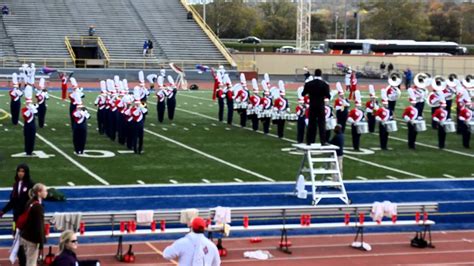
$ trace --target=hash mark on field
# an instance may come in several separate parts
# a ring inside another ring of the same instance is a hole
[[[137,180],[137,183],[142,184],[140,185],[145,185],[145,182],[141,180]]]
[[[186,105],[188,105],[188,103],[186,102],[183,103]]]
[[[243,180],[242,180],[238,178],[234,178],[234,179],[236,182],[243,183]]]
[[[185,131],[189,131],[189,129],[185,127],[182,129]]]
[[[443,174],[444,177],[450,178],[454,179],[455,178],[457,178],[453,176],[448,174]]]
[[[213,105],[211,104],[207,105],[210,107],[213,107]]]
[[[230,128],[226,127],[225,130],[229,130],[227,131],[232,130]]]
[[[164,127],[162,129],[163,131],[167,131],[168,129]]]
[[[202,105],[204,103],[200,102],[199,101],[199,105]]]
[[[176,124],[174,123],[170,124],[173,126],[176,126]]]
[[[93,125],[89,123],[87,125],[90,127]]]
[[[402,129],[409,129],[405,126],[401,126]]]
[[[218,126],[214,123],[211,123],[212,126]]]
[[[209,128],[205,127],[204,130],[209,131]]]
[[[394,180],[398,180],[398,178],[390,175],[386,175],[387,178],[390,179]]]
[[[65,126],[69,127],[70,125],[67,123],[65,123]]]
[[[155,124],[154,123],[150,123],[151,126],[155,127]]]
[[[292,128],[290,127],[288,127],[287,130],[292,130]]]
[[[8,131],[8,128],[5,128],[4,131]]]
[[[360,176],[356,176],[357,179],[364,180],[369,180],[367,178]]]
[[[135,152],[131,150],[130,150],[118,150],[117,152],[121,154],[130,154]]]
[[[194,104],[193,107],[197,107],[198,106]]]
[[[56,129],[55,128],[51,128],[52,131],[56,131]]]
[[[195,123],[191,123],[192,126],[196,126],[196,124]]]
[[[72,182],[68,182],[66,183],[70,186],[74,186],[76,185]]]
[[[212,183],[207,179],[203,179],[201,180],[205,183]]]
[[[178,184],[178,181],[172,179],[168,180],[171,182],[169,183]]]

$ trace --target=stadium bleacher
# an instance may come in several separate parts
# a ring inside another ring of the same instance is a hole
[[[27,61],[43,65],[46,58],[48,66],[57,67],[72,66],[72,61],[64,42],[64,36],[88,36],[88,29],[90,25],[94,25],[96,29],[96,35],[102,39],[110,55],[110,67],[123,67],[125,60],[130,60],[126,67],[143,67],[143,42],[147,39],[151,39],[154,44],[153,56],[146,57],[147,64],[156,62],[155,68],[159,63],[170,62],[182,62],[199,63],[204,60],[208,62],[213,61],[217,64],[225,63],[226,59],[198,25],[195,21],[186,19],[187,11],[180,1],[126,0],[116,0],[112,2],[106,2],[90,0],[66,0],[62,1],[32,0],[17,1],[11,0],[4,0],[0,4],[9,6],[11,11],[10,15],[2,17],[2,28],[0,32],[0,36],[5,36],[2,40],[3,53],[10,58],[19,62]]]

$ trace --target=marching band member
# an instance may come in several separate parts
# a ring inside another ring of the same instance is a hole
[[[371,83],[369,86],[369,98],[370,98],[366,103],[365,108],[366,106],[365,112],[368,124],[369,132],[373,133],[375,130],[375,123],[376,125],[375,117],[375,113],[378,109],[379,108],[379,104],[377,100],[377,96],[376,96],[374,87]]]
[[[388,100],[388,108],[390,111],[390,119],[393,119],[394,114],[395,110],[396,102],[400,96],[401,92],[399,88],[400,84],[402,83],[402,79],[400,73],[396,72],[390,74],[389,79],[388,81],[389,85],[386,89],[386,92]]]
[[[304,135],[305,129],[307,125],[307,121],[309,117],[309,98],[310,97],[307,96],[303,97],[299,97],[298,100],[298,105],[297,105],[295,110],[297,117],[297,143],[303,143],[304,139]],[[304,103],[306,98],[308,103]]]
[[[67,87],[68,80],[68,76],[63,72],[59,72],[59,77],[61,80],[61,98],[62,100],[66,100],[67,96],[68,86]]]
[[[357,80],[356,73],[355,71],[351,71],[350,82],[350,92],[349,99],[354,99],[354,94],[357,89]]]
[[[260,105],[259,110],[261,115],[261,119],[263,128],[264,135],[269,133],[270,122],[271,118],[267,115],[271,112],[272,102],[272,101],[270,97],[270,91],[265,80],[262,80],[263,96],[260,101]]]
[[[176,99],[177,89],[174,80],[169,74],[167,78],[168,80],[168,86],[166,89],[166,97],[167,95],[166,103],[168,114],[168,118],[171,122],[174,118],[175,111],[176,107]]]
[[[440,102],[440,107],[438,107],[435,111],[432,116],[433,121],[437,124],[438,134],[438,145],[440,149],[443,149],[445,146],[446,132],[444,126],[445,121],[446,123],[447,117],[446,104],[443,99]]]
[[[449,74],[446,83],[447,86],[443,89],[442,94],[443,92],[446,103],[446,109],[448,113],[448,114],[447,118],[450,119],[451,117],[451,110],[453,98],[456,93],[457,88],[458,84],[457,75],[455,74]]]
[[[352,70],[350,66],[348,66],[345,73],[345,80],[344,78],[345,84],[345,90],[350,92],[349,100],[354,100],[352,99],[351,98],[352,94],[351,89],[351,82]]]
[[[144,125],[144,117],[147,113],[147,109],[142,105],[140,98],[140,87],[134,87],[134,105],[130,111],[133,119],[132,124],[132,148],[135,154],[141,154],[143,147]]]
[[[229,76],[226,72],[226,74],[224,74],[224,78],[223,80],[225,84],[225,96],[227,108],[227,124],[232,125],[233,115],[233,108],[234,110],[233,103],[234,97],[232,89],[232,84]]]
[[[159,122],[162,123],[164,119],[164,115],[166,107],[166,90],[164,84],[164,76],[160,75],[157,79],[158,86],[158,90],[156,91],[157,101],[157,117]]]
[[[72,129],[73,122],[73,118],[72,114],[76,108],[77,103],[77,99],[84,98],[83,89],[79,87],[77,82],[75,78],[71,76],[70,80],[73,91],[69,94],[70,104],[69,108],[69,112],[71,127]]]
[[[19,69],[19,83],[20,81],[19,87],[20,89],[25,87],[27,83],[27,77],[29,70],[28,71],[29,67],[28,64],[22,64],[22,65]]]
[[[76,155],[82,155],[84,151],[86,143],[87,135],[87,120],[91,117],[87,110],[83,106],[81,98],[78,97],[76,100],[77,104],[76,109],[72,114],[74,119],[73,130],[73,140],[74,150]]]
[[[417,105],[416,95],[414,95],[415,98],[410,97],[409,100],[411,105],[405,108],[404,113],[403,111],[402,118],[407,122],[408,132],[408,145],[409,149],[415,149],[415,144],[417,135],[417,131],[415,125],[415,123],[419,120],[418,117],[419,117],[418,110],[415,106]]]
[[[36,130],[35,119],[35,115],[37,112],[37,106],[33,103],[32,98],[33,94],[31,85],[26,85],[24,93],[25,95],[25,107],[23,107],[21,111],[24,121],[24,125],[23,129],[24,137],[25,151],[26,155],[32,155],[34,148],[35,144]]]
[[[462,135],[462,139],[463,147],[468,148],[470,148],[470,138],[471,136],[470,127],[474,126],[469,124],[471,121],[473,116],[473,112],[465,105],[469,105],[472,110],[473,106],[472,103],[468,104],[467,104],[463,101],[462,100],[459,104],[460,108],[459,113],[459,124],[460,122],[459,128]]]
[[[388,105],[388,101],[386,93],[382,90],[382,107],[381,107],[377,110],[375,114],[375,118],[379,123],[379,136],[380,146],[382,150],[387,150],[388,137],[389,133],[388,134],[386,122],[390,121],[390,111],[391,110],[387,109]]]
[[[217,72],[214,76],[215,81],[214,84],[215,89],[215,93],[212,98],[216,97],[218,102],[218,119],[221,123],[223,121],[224,109],[224,102],[225,96],[226,96],[224,87],[223,76],[221,76],[220,72]]]
[[[355,107],[350,111],[348,115],[347,122],[351,125],[352,143],[354,151],[360,151],[360,138],[361,134],[359,133],[358,132],[357,127],[357,123],[363,121],[364,117],[363,111],[361,109],[361,103],[360,92],[356,90],[355,95]]]
[[[259,90],[257,81],[254,77],[252,80],[253,93],[254,94],[249,97],[249,101],[248,110],[247,108],[248,117],[252,122],[252,129],[257,132],[259,125],[258,113],[261,99],[261,98],[258,94]]]
[[[240,123],[241,127],[246,127],[247,117],[247,108],[249,97],[249,92],[247,86],[247,82],[244,73],[240,73],[240,83],[242,87],[242,89],[238,90],[235,99],[236,102],[240,104],[240,108],[236,109],[240,116]]]
[[[277,134],[279,138],[283,138],[284,134],[285,119],[284,114],[289,111],[289,105],[288,101],[285,97],[285,89],[284,84],[282,80],[280,80],[279,83],[279,96],[276,100],[275,98],[274,104],[273,111],[278,114],[277,119],[272,121],[277,124]]]
[[[348,115],[348,109],[350,105],[349,101],[344,97],[344,91],[340,82],[337,82],[336,85],[339,97],[335,100],[334,105],[336,112],[337,124],[339,124],[343,127],[341,129],[343,133],[345,132],[345,128]]]
[[[427,92],[426,87],[430,85],[431,83],[431,77],[429,74],[425,73],[418,73],[414,78],[414,84],[413,93],[415,96],[416,101],[417,101],[415,106],[418,111],[418,115],[419,117],[423,117],[423,113],[425,102],[425,98],[427,98]],[[410,95],[409,98],[413,98],[413,95]]]
[[[457,109],[456,107],[457,115],[457,131],[459,134],[461,133],[459,128],[460,122],[459,117],[459,113],[462,103],[468,104],[471,103],[471,97],[468,90],[469,89],[474,86],[473,85],[474,77],[471,75],[467,75],[462,79],[460,84],[457,88],[456,95],[456,99]]]
[[[45,117],[47,108],[46,105],[46,101],[49,97],[47,90],[45,87],[45,79],[41,78],[39,82],[38,90],[37,88],[36,91],[36,96],[38,107],[38,123],[40,128],[43,128],[45,123]]]
[[[107,96],[106,83],[103,79],[100,82],[100,88],[101,92],[97,97],[94,103],[97,107],[97,116],[98,130],[100,135],[103,135],[105,131],[105,123],[106,109],[105,109],[107,102]]]
[[[445,102],[443,91],[445,86],[444,79],[443,80],[441,76],[438,76],[433,78],[431,86],[432,86],[432,90],[433,91],[428,94],[428,103],[431,107],[431,111],[432,117],[436,110],[438,110],[440,106],[441,102]],[[438,124],[436,121],[432,120],[432,128],[435,129]]]
[[[117,133],[117,122],[118,112],[117,101],[118,95],[117,93],[115,84],[116,82],[112,80],[108,80],[109,84],[108,83],[108,88],[110,93],[108,103],[109,108],[108,109],[108,116],[107,121],[108,119],[109,138],[113,141],[115,141]]]
[[[157,82],[158,75],[154,74],[148,74],[146,78],[150,85],[149,84],[151,92],[153,89],[154,91],[155,83],[156,82]]]
[[[130,90],[127,98],[128,102],[127,106],[124,111],[124,117],[126,122],[125,126],[126,138],[126,146],[129,150],[133,150],[132,141],[133,143],[133,116],[131,111],[134,106],[135,106],[134,101],[135,100],[134,95],[134,90]]]
[[[160,77],[161,75],[164,79],[166,76],[166,70],[162,68],[160,70]]]
[[[119,86],[118,87],[118,94],[115,103],[116,109],[117,107],[116,116],[116,121],[117,131],[118,143],[123,145],[124,143],[125,145],[126,137],[126,123],[124,115],[124,112],[127,106],[128,88],[128,82],[125,78],[123,81],[121,80],[118,81]],[[124,82],[126,82],[127,90],[124,84]]]
[[[10,89],[9,94],[11,99],[10,104],[10,109],[12,124],[17,126],[18,122],[21,108],[21,97],[23,93],[19,88],[18,78],[17,73],[13,73],[12,75],[12,79],[13,87]]]
[[[325,133],[326,141],[324,142],[329,142],[331,138],[331,131],[334,130],[336,123],[331,122],[334,118],[333,112],[333,108],[330,104],[330,100],[329,98],[325,98],[324,100],[325,108],[325,116],[326,128],[325,126],[326,131]]]
[[[144,73],[143,71],[139,71],[139,77],[140,99],[143,105],[144,104],[146,107],[147,98],[149,94],[149,90],[145,87],[145,82]]]

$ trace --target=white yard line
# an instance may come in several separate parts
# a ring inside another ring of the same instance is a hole
[[[91,171],[60,149],[55,145],[42,136],[38,133],[36,133],[36,137],[37,137],[56,151],[84,172],[86,173],[101,183],[105,185],[109,185],[109,183],[99,176]],[[25,125],[20,121],[19,124],[23,126]]]
[[[235,178],[234,179],[235,181],[241,183],[243,182],[241,179]]]
[[[208,184],[211,183],[208,179],[202,179],[203,182]]]
[[[390,175],[386,175],[387,178],[394,180],[398,180],[398,178]]]
[[[178,184],[178,181],[172,179],[168,180],[170,181],[170,183],[174,184]]]
[[[352,156],[346,155],[343,157],[363,163],[371,165],[376,167],[385,169],[400,173],[414,177],[421,178],[425,179],[426,177],[413,173],[386,166],[369,161],[357,158]],[[218,121],[218,119],[210,116],[190,111],[184,109],[176,108],[177,110],[202,117],[205,118],[216,121]],[[294,140],[286,138],[281,138],[287,142],[296,143]],[[268,134],[268,136],[278,138],[278,136],[273,134]],[[244,129],[254,131],[250,128],[246,127],[242,129]],[[240,125],[234,124],[233,125],[240,128],[241,128]],[[264,133],[260,131],[259,131],[256,132],[262,134]]]
[[[362,180],[369,180],[367,178],[360,176],[356,176],[357,179]]]
[[[68,185],[73,187],[74,186],[76,185],[72,182],[67,182]]]
[[[141,180],[137,180],[137,182],[138,184],[145,185],[145,182]]]
[[[453,179],[457,177],[447,174],[443,174],[444,177],[451,178]]]

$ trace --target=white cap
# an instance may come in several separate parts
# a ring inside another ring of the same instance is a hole
[[[140,85],[144,85],[145,81],[144,75],[143,71],[139,71],[138,76],[138,80],[139,78]]]
[[[40,78],[39,83],[39,85],[38,85],[40,89],[44,89],[45,87],[45,79],[44,78]]]
[[[71,85],[72,85],[74,89],[78,87],[78,84],[75,78],[73,77],[70,78]]]
[[[373,85],[371,84],[369,84],[369,96],[372,98],[377,98],[375,91],[375,89]]]
[[[340,82],[337,82],[336,84],[336,88],[337,90],[339,95],[344,95],[344,91]]]
[[[101,92],[106,92],[107,90],[106,86],[106,82],[103,80],[100,81],[100,86]]]
[[[12,75],[12,82],[14,87],[18,87],[18,76],[16,72],[15,71]]]
[[[173,77],[169,75],[168,74],[167,79],[169,84],[173,87],[175,87],[175,83]]]
[[[280,79],[278,83],[279,89],[279,91],[281,96],[285,96],[285,86],[283,81],[281,80]]]
[[[252,80],[252,82],[253,92],[256,93],[258,93],[259,90],[257,81],[254,77]]]
[[[160,75],[161,76],[158,76],[157,82],[159,87],[162,88],[164,87],[164,76]]]
[[[166,77],[166,70],[164,69],[160,69],[160,75],[164,77],[165,75]]]

